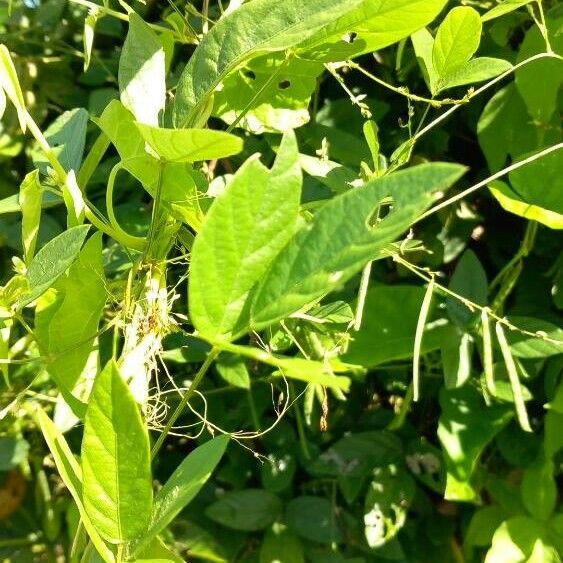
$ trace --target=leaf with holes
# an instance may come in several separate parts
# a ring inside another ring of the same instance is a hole
[[[244,67],[228,75],[224,81],[220,90],[215,94],[213,114],[218,116],[228,124],[232,124],[240,118],[239,125],[255,133],[266,131],[281,131],[302,126],[309,121],[308,104],[317,84],[317,78],[324,69],[322,64],[293,57],[289,58],[283,53],[274,53],[255,58]]]
[[[294,313],[345,282],[356,273],[369,261],[386,256],[386,247],[398,238],[436,198],[436,194],[450,187],[463,173],[463,167],[453,164],[435,163],[415,167],[389,175],[335,197],[316,214],[312,222],[302,227],[276,258],[258,287],[252,303],[251,322],[255,329],[263,328]],[[392,210],[379,221],[374,222],[374,213],[384,212],[386,198],[391,198]]]

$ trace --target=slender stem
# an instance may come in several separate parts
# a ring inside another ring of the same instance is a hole
[[[346,61],[346,66],[351,68],[357,70],[378,84],[400,95],[404,96],[413,101],[427,103],[434,107],[440,107],[446,105],[459,105],[467,103],[469,100],[470,94],[460,99],[445,98],[441,100],[437,100],[433,98],[429,98],[413,94],[405,87],[397,87],[390,84],[379,78],[368,71],[358,64],[352,61]]]
[[[509,166],[481,181],[467,189],[435,206],[420,216],[416,222],[418,222],[424,219],[442,209],[464,198],[468,195],[491,183],[493,181],[504,176],[509,173],[535,161],[549,154],[557,151],[563,148],[563,142],[547,148],[527,158],[517,162]]]
[[[357,303],[353,327],[354,331],[360,331],[362,320],[370,278],[373,262],[369,262],[363,269],[358,294]]]
[[[513,66],[513,67],[490,81],[470,94],[467,99],[472,99],[484,92],[513,73],[518,69],[534,61],[546,58],[556,58],[562,60],[563,57],[554,53],[541,53],[530,57]],[[450,108],[440,116],[418,132],[412,138],[413,142],[420,138],[459,109],[463,105],[459,104]]]
[[[210,367],[220,352],[218,348],[214,347],[209,353],[207,357],[195,376],[189,388],[183,396],[182,399],[170,417],[152,449],[151,454],[151,459],[154,459],[171,429],[174,424],[180,416],[190,400],[193,396],[197,388]]]
[[[293,409],[295,414],[300,445],[303,455],[306,460],[312,459],[311,453],[308,444],[305,432],[304,423],[302,415],[299,406],[299,405],[296,401],[293,405]],[[294,385],[290,382],[289,387],[290,397],[292,401],[295,396]]]

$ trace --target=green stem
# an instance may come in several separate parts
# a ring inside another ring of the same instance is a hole
[[[306,460],[311,460],[312,458],[306,437],[303,418],[299,406],[299,405],[296,401],[293,408],[295,414],[300,445],[303,455]],[[293,384],[289,383],[290,400],[293,401],[295,397],[295,394]]]
[[[218,348],[214,347],[209,353],[207,357],[195,376],[189,388],[183,396],[182,399],[170,417],[152,449],[151,454],[151,459],[154,459],[156,455],[162,446],[166,438],[172,427],[180,416],[190,400],[193,396],[197,388],[210,367],[220,352]]]

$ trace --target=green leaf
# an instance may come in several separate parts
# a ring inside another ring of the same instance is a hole
[[[27,116],[25,101],[13,62],[8,48],[4,45],[0,43],[0,87],[5,93],[4,101],[3,105],[5,106],[5,97],[7,96],[15,107],[18,115],[20,126],[23,132],[26,132]]]
[[[563,60],[554,58],[545,58],[532,62],[518,69],[515,74],[515,85],[523,100],[531,118],[544,127],[554,118],[560,130],[558,97],[560,93],[563,80]],[[520,62],[532,56],[546,51],[545,39],[537,26],[532,26],[527,32],[519,50],[516,62]],[[546,19],[546,23],[551,45],[556,54],[562,55],[563,51],[563,13],[560,11],[548,12]]]
[[[144,139],[156,153],[160,159],[169,162],[191,162],[224,158],[241,152],[243,147],[243,141],[238,137],[224,132],[207,129],[164,129],[136,123],[136,125]]]
[[[77,416],[83,417],[85,412],[85,402],[90,391],[91,381],[81,379],[81,375],[86,367],[90,355],[95,346],[99,323],[107,298],[102,260],[102,233],[96,233],[86,243],[69,270],[68,275],[59,278],[53,289],[42,296],[37,302],[35,321],[35,334],[41,353],[52,360],[47,362],[47,369],[56,382],[67,402]]]
[[[281,454],[272,454],[267,455],[269,456],[262,466],[261,471],[261,481],[263,488],[275,493],[279,493],[287,489],[291,486],[297,467],[297,461],[295,456],[289,453]]]
[[[247,160],[233,178],[226,191],[214,201],[206,217],[205,222],[194,243],[191,260],[190,273],[189,308],[192,323],[202,335],[229,339],[248,330],[249,294],[266,272],[273,259],[292,236],[297,219],[302,178],[298,158],[297,142],[293,133],[288,133],[284,138],[272,170],[267,170],[256,157]]]
[[[63,436],[42,409],[37,408],[34,414],[38,425],[53,457],[59,474],[74,500],[79,511],[82,523],[96,549],[105,562],[112,563],[116,560],[114,555],[101,538],[95,525],[85,509],[82,499],[82,470],[75,458]]]
[[[281,3],[276,0],[256,0],[244,4],[238,9],[220,20],[204,37],[191,57],[180,77],[174,107],[174,123],[176,127],[185,127],[200,126],[204,124],[211,109],[210,104],[212,93],[220,82],[231,72],[251,59],[270,52],[283,51],[290,48],[321,31],[325,27],[343,14],[363,4],[366,0],[312,0],[305,2],[298,0],[291,0]]]
[[[536,520],[523,516],[517,516],[505,521],[496,531],[493,537],[492,544],[485,559],[485,563],[520,563],[524,561],[528,563],[556,563],[560,560],[554,549],[546,543],[546,529],[544,525]]]
[[[486,22],[496,18],[500,17],[513,11],[536,0],[503,0],[501,3],[491,9],[481,16],[481,21]]]
[[[556,507],[558,492],[554,474],[555,468],[552,459],[546,459],[542,456],[530,467],[528,467],[524,473],[521,486],[521,494],[524,505],[532,517],[545,522],[551,515]]]
[[[165,69],[165,56],[163,47],[158,37],[139,15],[133,12],[129,16],[129,30],[123,46],[119,64],[119,87],[121,99],[124,106],[132,112],[138,122],[158,126],[160,113],[164,110],[166,98]]]
[[[71,170],[78,171],[81,165],[85,146],[88,121],[89,116],[87,110],[83,108],[78,108],[64,112],[45,130],[44,135],[48,143],[52,148],[60,163],[67,172]],[[50,165],[43,152],[37,145],[32,154],[35,165],[39,168],[41,172],[45,172]]]
[[[432,22],[448,2],[444,0],[406,0],[382,1],[364,0],[361,5],[350,10],[310,39],[299,45],[297,52],[304,58],[326,61],[340,61],[382,49],[403,39]]]
[[[221,354],[215,363],[216,368],[220,376],[228,383],[236,387],[246,389],[250,389],[250,378],[246,364],[242,357],[232,354]]]
[[[94,41],[95,31],[96,24],[100,16],[100,11],[95,8],[89,12],[84,21],[83,41],[84,61],[84,72],[86,72],[90,66],[92,50]]]
[[[439,76],[435,70],[432,56],[434,47],[434,39],[431,34],[426,28],[422,28],[411,35],[411,39],[419,65],[428,88],[434,94],[437,90],[437,85],[439,80]]]
[[[34,170],[26,175],[20,187],[19,199],[22,215],[22,244],[24,251],[24,262],[29,265],[35,251],[39,230],[39,226],[41,215],[43,190],[39,180],[39,170]]]
[[[386,466],[400,461],[403,455],[403,447],[400,439],[390,432],[384,431],[371,431],[365,432],[353,433],[340,439],[323,453],[314,461],[308,465],[307,470],[313,475],[323,477],[365,477],[376,467]]]
[[[221,435],[198,447],[185,458],[155,497],[149,528],[144,534],[142,538],[134,548],[134,553],[140,553],[156,536],[162,532],[191,501],[201,489],[207,481],[224,454],[229,442],[229,436]]]
[[[433,49],[433,63],[435,71],[441,79],[445,79],[458,70],[469,61],[476,51],[480,43],[482,26],[478,12],[470,7],[461,6],[451,9],[439,27],[436,36]]]
[[[321,63],[288,56],[283,53],[274,53],[261,56],[249,61],[247,65],[229,74],[223,82],[221,90],[215,93],[213,113],[230,125],[243,115],[238,125],[256,134],[266,131],[283,131],[300,127],[309,121],[308,107],[311,96],[317,85],[317,78],[325,68]]]
[[[375,469],[364,503],[364,515],[365,535],[368,545],[372,548],[378,548],[392,540],[404,525],[406,521],[407,511],[413,499],[415,492],[415,484],[413,478],[402,467],[395,465]]]
[[[259,558],[259,563],[305,563],[305,558],[303,548],[299,539],[296,535],[286,528],[279,525],[274,525],[265,535],[260,549]]]
[[[539,333],[538,337],[530,336],[517,331],[506,331],[506,337],[513,355],[522,358],[542,358],[563,353],[563,329],[554,324],[544,320],[530,317],[514,316],[510,316],[509,321],[520,329],[535,333]]]
[[[117,100],[112,100],[106,107],[100,117],[92,119],[110,140],[118,152],[121,160],[126,161],[133,157],[145,155],[145,143],[138,128],[133,115],[122,103]]]
[[[523,100],[513,83],[498,91],[487,103],[479,120],[477,128],[479,143],[487,159],[488,165],[493,173],[506,166],[507,157],[514,161],[526,154],[551,145],[560,141],[560,124],[554,116],[548,128],[533,123],[528,114]]]
[[[281,512],[282,504],[278,497],[271,492],[259,489],[247,489],[245,490],[225,493],[221,498],[212,504],[205,510],[205,514],[214,521],[234,530],[245,531],[255,531],[265,529],[273,523]]]
[[[336,375],[334,373],[351,372],[361,373],[362,369],[358,366],[343,363],[337,360],[329,362],[314,361],[299,357],[288,357],[271,354],[265,350],[248,346],[232,344],[226,341],[209,339],[212,344],[222,350],[230,352],[252,360],[271,365],[279,370],[272,375],[293,378],[310,383],[347,391],[350,385],[350,378]]]
[[[448,289],[471,302],[484,307],[487,303],[488,291],[488,283],[485,271],[478,258],[472,250],[466,250],[458,262],[449,284]],[[453,322],[462,328],[468,328],[478,320],[479,316],[479,312],[471,309],[457,299],[450,297],[446,301],[448,313]]]
[[[86,412],[82,450],[83,496],[85,509],[101,535],[113,544],[132,540],[145,533],[151,513],[153,497],[148,432],[143,422],[137,405],[115,362],[111,360],[96,378]]]
[[[23,462],[27,460],[29,449],[29,444],[25,439],[9,436],[0,438],[0,471],[3,472],[9,471],[13,469]]]
[[[477,509],[470,520],[464,540],[464,544],[468,546],[489,547],[491,543],[495,531],[507,517],[506,511],[500,506],[494,505]]]
[[[440,82],[440,88],[436,93],[450,88],[482,82],[489,80],[511,69],[512,65],[509,62],[502,59],[486,57],[480,57],[471,60],[457,70],[449,74],[444,80]]]
[[[300,496],[291,500],[288,504],[286,510],[286,521],[290,530],[302,538],[311,541],[322,544],[339,543],[342,541],[343,537],[337,523],[338,521],[331,502],[327,499],[314,496]]]
[[[353,340],[349,343],[347,352],[343,356],[344,361],[369,367],[373,367],[389,361],[411,358],[413,354],[413,349],[417,323],[425,291],[423,287],[407,286],[374,286],[367,293],[360,330],[354,334]],[[451,331],[451,327],[444,318],[427,324],[422,341],[422,354],[439,348],[444,337]]]
[[[438,436],[442,446],[447,469],[447,483],[444,495],[446,499],[460,501],[471,501],[475,499],[477,494],[473,487],[472,476],[481,454],[485,447],[513,416],[510,408],[502,405],[485,406],[481,396],[476,390],[468,386],[465,386],[451,391],[441,390],[440,395],[441,414],[438,429]]]
[[[335,197],[318,211],[311,223],[301,228],[276,258],[263,279],[254,297],[251,313],[253,329],[263,328],[299,310],[345,282],[362,268],[368,261],[385,256],[384,249],[404,232],[430,205],[439,191],[446,189],[462,175],[464,169],[457,165],[437,163],[418,166],[391,174]],[[370,224],[375,211],[379,209],[386,198],[391,198],[393,205],[392,210],[374,225]]]
[[[22,307],[37,299],[69,268],[76,258],[89,230],[89,224],[69,229],[56,237],[43,246],[30,263],[26,275],[31,291],[18,301],[18,306]]]
[[[543,207],[530,203],[523,199],[505,183],[497,180],[490,183],[488,187],[492,194],[497,200],[504,210],[529,220],[541,223],[552,229],[563,229],[563,214],[558,212],[552,211]]]

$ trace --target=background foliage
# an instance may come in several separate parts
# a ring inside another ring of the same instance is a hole
[[[563,554],[563,516],[560,494],[563,465],[563,300],[561,106],[563,11],[557,2],[534,0],[295,0],[167,1],[11,0],[0,4],[0,554],[5,561],[120,561],[124,560],[311,563],[410,562],[558,562]]]

